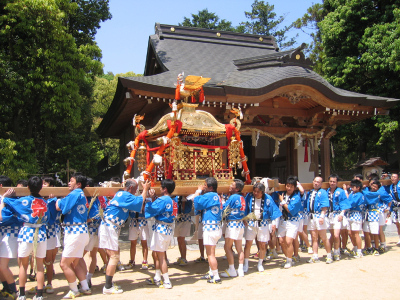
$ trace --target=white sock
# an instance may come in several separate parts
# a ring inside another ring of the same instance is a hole
[[[75,280],[73,283],[69,283],[69,286],[72,291],[76,293],[78,292],[77,282]]]
[[[245,258],[244,261],[244,265],[248,266],[249,259],[247,258]]]
[[[262,265],[263,261],[263,259],[259,259],[258,261],[258,265]]]
[[[381,243],[381,246],[386,247],[386,242],[382,242],[384,243]]]
[[[155,274],[155,275],[154,279],[157,280],[161,280],[161,270],[160,269],[156,269]]]
[[[286,260],[289,264],[290,263],[292,262],[292,258],[288,258],[287,256]]]
[[[218,271],[218,269],[216,270],[212,270],[213,275],[215,280],[219,280],[220,278]]]
[[[90,281],[93,275],[93,273],[87,273],[86,278],[87,281]]]
[[[277,253],[276,249],[273,249],[272,252],[274,255],[277,255]]]
[[[318,254],[313,254],[313,258],[316,259],[318,259]]]
[[[357,249],[357,253],[360,254],[362,254],[362,250],[361,249]]]
[[[356,252],[358,251],[358,247],[356,245],[354,248],[353,246],[353,251]]]
[[[86,279],[81,281],[80,281],[82,289],[83,290],[88,290],[89,289],[88,284]]]
[[[331,253],[327,253],[327,258],[332,258],[332,254]]]
[[[228,270],[229,272],[233,272],[236,273],[236,271],[234,267],[234,264],[230,265],[229,264]]]
[[[238,270],[242,270],[243,272],[243,264],[239,264],[238,269]]]
[[[166,283],[170,283],[169,277],[168,273],[166,273],[162,274],[162,275],[164,279],[165,284]]]

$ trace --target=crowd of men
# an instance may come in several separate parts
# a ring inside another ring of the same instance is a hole
[[[199,215],[198,240],[201,255],[195,262],[208,261],[209,270],[202,278],[213,284],[221,283],[221,277],[243,277],[249,268],[250,249],[255,239],[258,250],[257,271],[264,272],[263,263],[266,257],[276,257],[279,246],[286,258],[281,268],[289,269],[300,259],[299,250],[303,249],[312,255],[308,263],[319,262],[318,249],[321,244],[327,251],[326,264],[340,260],[342,253],[360,259],[365,255],[380,255],[386,251],[386,243],[383,229],[388,215],[395,222],[400,236],[399,208],[400,202],[398,193],[400,186],[398,174],[391,174],[391,186],[382,186],[377,175],[370,175],[368,187],[362,185],[362,175],[355,175],[349,186],[338,187],[339,176],[332,174],[328,179],[330,187],[326,190],[322,189],[323,178],[317,176],[313,181],[313,189],[306,192],[295,176],[289,176],[285,183],[285,191],[268,194],[263,182],[255,182],[252,193],[242,194],[244,182],[235,178],[230,185],[228,195],[218,195],[218,181],[212,177],[206,178],[193,195],[172,197],[175,187],[174,180],[164,179],[158,193],[151,187],[150,181],[142,182],[143,192],[138,196],[138,181],[134,179],[126,180],[122,189],[110,200],[103,197],[85,197],[83,188],[94,183],[81,174],[75,173],[68,183],[70,192],[66,197],[58,199],[51,194],[47,199],[39,195],[42,187],[54,185],[54,179],[35,176],[20,184],[29,188],[31,195],[22,197],[15,197],[15,191],[11,188],[0,198],[0,277],[3,287],[0,299],[27,300],[25,286],[31,261],[30,256],[35,259],[37,287],[32,290],[35,300],[43,300],[43,293],[52,293],[53,265],[58,249],[61,245],[61,231],[63,231],[63,248],[60,266],[71,289],[62,299],[73,299],[78,296],[91,294],[91,279],[96,267],[96,258],[98,250],[105,264],[105,283],[102,294],[119,294],[124,291],[113,282],[113,277],[120,264],[119,236],[122,228],[129,218],[129,238],[131,242],[131,260],[124,268],[135,267],[136,242],[141,239],[143,255],[142,269],[148,269],[148,247],[151,251],[156,275],[145,281],[149,284],[168,289],[173,288],[168,273],[167,249],[176,236],[181,257],[175,263],[182,266],[187,265],[185,237],[190,236],[192,214]],[[222,272],[218,272],[218,262],[215,256],[216,245],[223,235],[225,242],[225,249],[228,268]],[[19,273],[19,288],[17,292],[14,276],[9,267],[9,260],[18,257]],[[5,176],[0,176],[0,186],[11,186],[11,181]],[[238,265],[235,269],[234,245],[237,253]],[[87,252],[90,258],[88,267],[83,257]],[[352,251],[347,248],[349,236],[353,247]],[[154,224],[149,228],[149,218],[154,219]],[[360,235],[362,231],[364,238],[364,248]],[[308,238],[308,232],[311,236],[311,245]],[[45,285],[45,270],[48,278]],[[244,250],[242,243],[244,237],[245,241]],[[328,239],[327,230],[331,233]]]

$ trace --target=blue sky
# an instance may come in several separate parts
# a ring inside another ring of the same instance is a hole
[[[115,74],[131,71],[141,75],[144,70],[149,35],[154,34],[154,26],[156,22],[164,24],[175,25],[182,22],[184,17],[189,17],[206,8],[221,18],[232,22],[232,26],[237,26],[241,22],[246,21],[244,11],[251,11],[251,5],[255,0],[202,0],[198,1],[190,0],[183,1],[139,0],[110,0],[110,10],[113,17],[102,24],[96,35],[96,41],[101,49],[103,56],[102,61],[105,73],[109,71]],[[285,26],[289,24],[306,13],[308,7],[315,3],[322,3],[322,0],[282,0],[280,1],[264,1],[275,6],[274,10],[278,16],[285,16]],[[299,33],[298,44],[311,42],[311,37],[294,29],[289,35]]]

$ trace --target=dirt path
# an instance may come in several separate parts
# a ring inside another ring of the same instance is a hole
[[[279,258],[265,263],[265,272],[261,274],[257,272],[255,259],[250,259],[250,265],[249,272],[242,278],[224,279],[221,285],[213,285],[199,279],[208,269],[208,263],[193,263],[199,255],[198,250],[188,250],[189,265],[182,267],[173,265],[179,255],[178,247],[168,250],[168,257],[171,263],[169,273],[173,287],[171,291],[147,285],[144,280],[154,275],[154,270],[140,270],[140,265],[131,270],[117,272],[113,280],[126,291],[120,295],[102,295],[102,289],[104,282],[104,274],[97,272],[92,280],[93,286],[93,295],[84,297],[84,299],[129,299],[140,297],[148,297],[152,299],[175,299],[179,297],[188,297],[192,300],[197,299],[246,299],[257,297],[282,297],[290,299],[400,299],[399,277],[400,259],[400,247],[396,245],[398,237],[387,237],[388,252],[379,256],[368,256],[361,259],[345,258],[330,265],[324,263],[326,251],[319,249],[320,257],[324,256],[321,263],[315,264],[305,263],[310,255],[301,252],[301,262],[293,268],[285,270],[279,267],[283,260],[283,254],[279,254]],[[55,293],[51,295],[45,295],[45,299],[61,299],[68,290],[67,283],[58,264],[60,253],[57,257],[55,278],[53,282]],[[126,264],[129,259],[129,243],[124,242],[121,246],[121,261]],[[224,251],[220,247],[216,254],[218,258],[219,270],[222,271],[228,267],[227,261],[222,258]],[[142,261],[141,250],[138,246],[136,260],[137,264]],[[35,286],[35,282],[27,282],[27,289]],[[17,266],[12,266],[13,272],[17,275]],[[257,250],[254,246],[252,253]],[[98,266],[103,265],[99,261]]]

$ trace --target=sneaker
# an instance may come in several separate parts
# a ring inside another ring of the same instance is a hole
[[[18,296],[18,300],[26,300],[26,296]]]
[[[28,277],[30,281],[36,281],[36,273],[32,271],[31,271]]]
[[[362,249],[362,254],[365,256],[368,254],[366,249]]]
[[[309,263],[317,263],[321,261],[317,258],[316,259],[312,257],[306,262]]]
[[[171,282],[167,282],[169,283],[163,283],[163,284],[159,286],[159,288],[172,289],[172,285]]]
[[[236,270],[234,274],[233,272],[234,271],[230,272],[227,270],[226,270],[220,273],[220,277],[226,278],[233,277],[237,277],[237,275]]]
[[[78,292],[75,292],[71,290],[61,299],[73,299],[82,295],[81,294],[78,290]]]
[[[298,256],[293,256],[292,258],[292,262],[295,263],[301,262],[300,261],[300,255],[296,255]]]
[[[167,265],[168,267],[170,264],[170,263],[169,259],[166,259]]]
[[[344,250],[343,248],[343,254],[346,255],[350,256],[351,255],[351,251],[349,249],[345,248]]]
[[[128,270],[133,269],[135,266],[135,262],[131,260],[130,259],[127,265],[124,265],[125,269]]]
[[[148,278],[147,280],[146,278],[146,283],[150,285],[154,285],[159,286],[163,284],[162,280],[157,280],[153,278]]]
[[[90,290],[92,287],[92,285],[91,280],[87,280],[88,286]]]
[[[258,272],[264,272],[264,268],[263,265],[259,264],[260,265],[257,265]]]
[[[308,247],[308,254],[313,254],[313,251],[312,247]]]
[[[384,246],[380,246],[378,249],[379,253],[381,254],[385,253],[385,247]]]
[[[112,286],[112,287],[108,289],[104,286],[103,289],[103,294],[119,294],[123,293],[123,290],[118,288],[117,286]]]
[[[319,248],[323,249],[324,247],[324,243],[321,241],[319,244]]]
[[[27,295],[28,294],[32,294],[30,295],[36,294],[36,287],[33,287],[28,290],[26,290]]]
[[[17,294],[16,293],[12,293],[4,291],[1,291],[0,294],[0,298],[3,300],[15,300],[17,298]]]
[[[44,288],[45,293],[50,294],[54,293],[54,290],[51,284],[47,284]]]
[[[98,266],[96,264],[95,271],[96,272],[98,272],[100,270]]]
[[[302,252],[306,252],[308,250],[306,246],[305,245],[301,245],[300,249]]]
[[[362,258],[363,256],[363,254],[358,252],[357,253],[354,257],[355,258]]]
[[[237,273],[238,277],[244,277],[244,270],[243,269],[239,270],[238,268]]]
[[[208,273],[206,273],[206,274],[200,277],[200,279],[207,279],[205,280],[213,279],[213,276]]]
[[[101,267],[100,271],[104,273],[105,275],[106,271],[107,265],[103,265],[103,267]]]
[[[254,258],[258,258],[259,256],[259,252],[257,252],[254,256]],[[267,254],[269,250],[268,248],[267,252]]]
[[[287,261],[286,258],[281,265],[279,266],[283,268],[285,265]]]
[[[122,263],[120,262],[118,262],[117,266],[116,270],[117,268],[117,271],[122,271],[126,270],[126,269]]]
[[[340,255],[336,254],[337,255],[333,255],[333,260],[336,261],[340,261],[340,257],[341,259]]]
[[[372,248],[369,248],[366,250],[368,255],[373,255],[374,253],[374,248],[370,247]]]
[[[344,249],[342,248],[340,248],[340,254],[344,254]]]
[[[277,259],[279,257],[277,252],[276,251],[272,251],[271,255],[271,259]]]
[[[212,279],[207,280],[207,283],[217,284],[221,284],[222,283],[221,279],[216,279],[212,278]]]
[[[287,260],[284,266],[284,269],[287,269],[292,267],[292,262],[289,262]]]
[[[91,295],[92,293],[91,289],[90,288],[86,290],[80,289],[79,292],[83,295]]]
[[[379,250],[378,249],[374,249],[373,251],[373,255],[375,256],[379,256],[380,254]]]
[[[195,259],[195,263],[206,262],[207,260],[203,257],[200,256],[199,258]]]
[[[326,258],[326,264],[330,264],[333,263],[333,259],[331,258]]]
[[[172,263],[175,265],[179,265],[181,260],[181,258],[179,257],[176,262]]]
[[[356,255],[356,251],[352,250],[350,250],[348,255],[351,256],[355,256]]]
[[[147,261],[143,261],[142,264],[142,265],[141,269],[146,270],[149,268],[148,262]]]
[[[189,262],[185,259],[181,258],[179,265],[180,266],[186,266],[188,263]]]
[[[43,300],[43,296],[39,296],[35,295],[32,299],[33,300]]]

